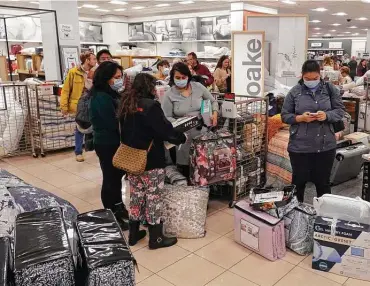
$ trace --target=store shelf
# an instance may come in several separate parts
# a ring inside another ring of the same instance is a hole
[[[205,42],[231,42],[231,40],[193,40],[187,41],[183,40],[167,41],[146,41],[138,40],[136,41],[119,41],[118,44],[122,44],[139,43],[151,43],[155,44],[168,43],[188,43]]]
[[[45,76],[45,72],[41,71],[36,72],[36,71],[31,72],[27,70],[20,70],[18,69],[17,71],[18,75],[24,74],[25,75],[30,75],[41,76]]]
[[[104,46],[108,46],[110,45],[105,43],[99,42],[82,42],[79,44],[84,45],[97,45]]]
[[[182,56],[175,56],[165,55],[160,56],[163,58],[182,58],[186,57],[186,55]],[[221,57],[204,57],[198,56],[198,59],[217,59],[217,60]]]
[[[42,43],[42,41],[28,40],[18,40],[8,39],[8,42],[17,43]],[[4,39],[0,39],[0,42],[6,42],[6,40]]]
[[[308,51],[344,51],[344,49],[327,48],[326,48],[309,48]]]

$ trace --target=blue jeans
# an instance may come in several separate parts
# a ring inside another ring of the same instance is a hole
[[[75,154],[78,155],[82,155],[83,153],[83,146],[84,134],[82,133],[76,128],[75,131]]]

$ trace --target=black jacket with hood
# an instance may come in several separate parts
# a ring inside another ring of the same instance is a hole
[[[133,114],[129,114],[120,120],[121,126],[121,142],[126,145],[138,149],[147,150],[153,140],[153,144],[148,154],[147,161],[146,171],[165,167],[165,152],[164,141],[167,141],[175,145],[179,145],[186,142],[186,136],[182,133],[175,130],[170,122],[166,118],[159,102],[155,100],[155,96],[150,94],[139,98],[137,112]]]

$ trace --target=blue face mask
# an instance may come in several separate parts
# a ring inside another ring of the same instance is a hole
[[[304,80],[304,84],[305,84],[307,88],[312,89],[316,88],[320,82],[320,79],[316,79],[318,80],[308,81]]]
[[[120,91],[123,90],[124,86],[123,79],[121,78],[119,79],[114,79],[114,83],[110,85],[111,88],[116,91]]]
[[[170,69],[168,68],[164,68],[162,72],[164,76],[168,76],[170,71]]]
[[[178,79],[174,79],[174,81],[175,85],[179,88],[185,88],[188,84],[188,78],[180,80]]]

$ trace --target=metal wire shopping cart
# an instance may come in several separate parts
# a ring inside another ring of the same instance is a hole
[[[28,89],[27,85],[18,83],[9,82],[0,84],[0,157],[4,157],[28,154],[32,154],[36,156],[34,145],[34,140],[31,125],[31,115],[28,97]]]

